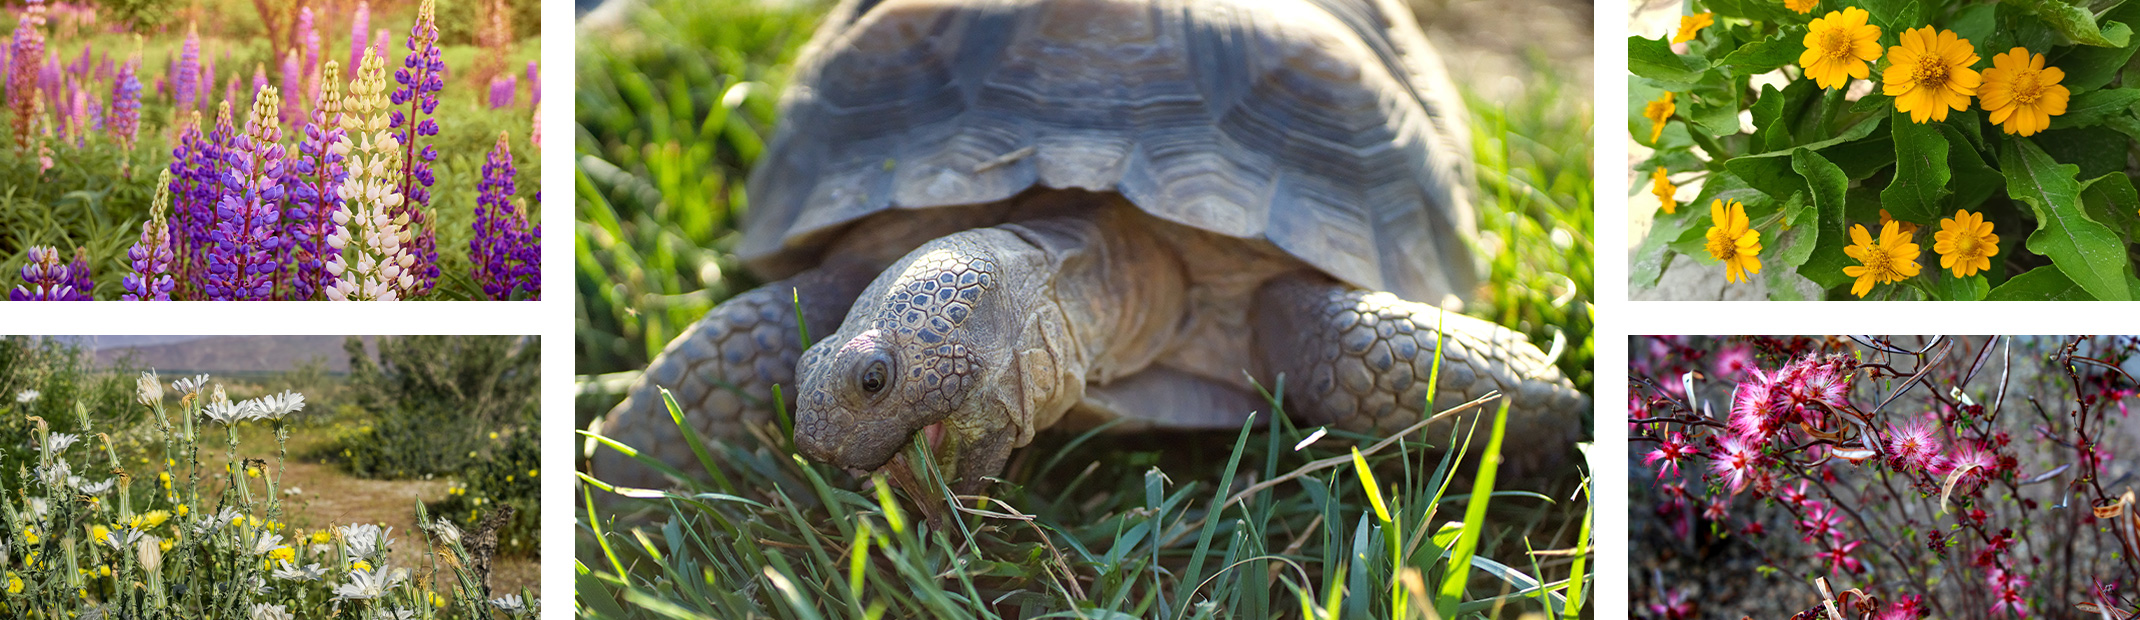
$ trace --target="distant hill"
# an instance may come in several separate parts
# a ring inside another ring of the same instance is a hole
[[[322,358],[329,373],[345,373],[349,371],[348,359],[342,348],[345,337],[337,335],[327,336],[305,335],[301,336],[135,336],[122,337],[102,336],[86,338],[84,343],[93,348],[99,365],[110,366],[129,355],[131,364],[144,369],[152,368],[166,375],[188,372],[222,373],[275,372],[290,370],[298,363],[314,357]]]

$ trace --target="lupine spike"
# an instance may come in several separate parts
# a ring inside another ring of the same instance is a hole
[[[34,122],[42,115],[37,108],[42,102],[39,90],[43,73],[44,39],[41,28],[44,23],[44,7],[41,0],[31,0],[20,16],[10,44],[10,73],[8,77],[9,106],[13,113],[13,124],[18,152],[25,155],[36,152],[38,147],[34,137],[40,133]]]
[[[342,250],[326,264],[327,271],[337,277],[335,285],[325,292],[333,300],[395,300],[415,282],[408,270],[414,259],[405,249],[408,236],[406,218],[393,215],[402,200],[396,181],[401,148],[389,127],[384,56],[367,50],[342,116],[343,146],[350,151],[346,167],[350,176],[338,190],[346,207],[333,215],[336,226],[328,244]]]
[[[72,288],[68,265],[64,264],[57,248],[49,246],[31,246],[27,253],[27,263],[18,271],[23,283],[10,292],[10,301],[65,301],[78,300]]]
[[[527,220],[514,204],[515,170],[508,133],[500,132],[497,143],[488,157],[479,186],[479,195],[470,249],[475,279],[482,287],[487,297],[493,300],[513,299],[515,288],[527,292],[530,298],[539,298],[539,281],[532,278],[539,263],[539,238],[530,232]]]
[[[226,158],[232,169],[224,175],[225,193],[216,210],[217,221],[204,291],[210,300],[270,300],[276,261],[281,245],[278,207],[284,192],[279,182],[283,157],[278,120],[280,103],[279,90],[265,86],[256,98],[244,133],[238,136]]]
[[[530,99],[531,105],[539,105],[541,90],[539,76],[539,66],[537,61],[532,60],[527,63],[526,78],[530,88]]]
[[[77,246],[73,260],[68,267],[69,287],[73,292],[74,296],[69,300],[80,300],[85,301],[93,299],[94,282],[90,271],[88,253],[85,247]]]
[[[119,67],[114,82],[111,107],[112,111],[109,128],[122,146],[121,177],[130,177],[130,163],[132,151],[138,136],[142,86],[136,74],[141,58],[141,38],[135,36],[135,50],[128,60]]]
[[[282,78],[281,93],[285,93],[293,100],[291,104],[282,106],[278,122],[284,124],[295,124],[301,117],[297,112],[299,107],[294,100],[301,99],[303,91],[297,50],[292,49],[286,51],[279,68]]]
[[[170,273],[175,256],[165,214],[171,192],[156,192],[148,218],[144,223],[140,239],[127,253],[133,270],[121,280],[126,292],[120,298],[126,301],[151,300],[158,301],[169,300],[176,283]],[[174,180],[169,169],[161,172],[159,186],[167,186]]]
[[[348,63],[353,72],[360,67],[363,52],[369,31],[370,9],[368,2],[360,0],[353,11],[352,19],[350,57]]]
[[[419,5],[418,16],[405,45],[409,52],[394,75],[400,86],[392,95],[392,104],[408,108],[394,110],[390,125],[403,149],[398,189],[403,198],[402,206],[395,214],[397,218],[406,218],[409,223],[414,246],[409,249],[417,260],[413,268],[416,285],[409,293],[419,296],[432,290],[439,275],[435,230],[430,221],[431,187],[435,179],[429,164],[437,158],[436,146],[425,139],[440,132],[433,114],[438,104],[438,93],[444,86],[442,71],[446,70],[437,42],[439,34],[436,24],[436,0],[425,0]]]
[[[510,74],[501,74],[492,78],[489,95],[489,109],[498,109],[512,106],[517,87],[517,77]]]
[[[297,111],[293,118],[301,119],[307,118],[302,107],[312,103],[318,96],[318,75],[320,59],[320,36],[315,23],[315,17],[310,7],[302,7],[298,18],[297,44],[305,50],[300,74],[302,91],[285,90],[285,98],[289,108]]]
[[[336,220],[344,204],[339,191],[349,176],[343,164],[350,149],[341,125],[340,68],[338,61],[330,60],[324,64],[321,98],[299,142],[298,155],[287,169],[292,179],[290,205],[285,214],[285,234],[292,258],[294,299],[313,299],[318,294],[335,286],[336,272],[327,265],[340,263],[339,248],[332,243]]]

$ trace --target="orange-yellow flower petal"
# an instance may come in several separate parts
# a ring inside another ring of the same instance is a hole
[[[1852,244],[1844,249],[1846,254],[1861,264],[1844,268],[1845,275],[1857,279],[1850,292],[1861,298],[1867,296],[1875,283],[1890,283],[1916,276],[1921,270],[1916,260],[1921,253],[1920,247],[1911,239],[1911,235],[1900,231],[1898,222],[1890,221],[1882,226],[1880,236],[1875,240],[1863,225],[1853,225],[1851,231]]]
[[[1951,269],[1957,277],[1968,277],[1980,271],[1988,269],[1990,265],[1989,257],[1997,255],[1999,238],[1993,231],[1994,225],[1984,220],[1983,215],[1958,209],[1953,219],[1940,220],[1941,230],[1935,233],[1935,250],[1941,257],[1941,267]]]
[[[1706,248],[1711,255],[1725,264],[1727,275],[1727,282],[1750,281],[1750,274],[1760,273],[1761,263],[1757,255],[1761,248],[1759,231],[1750,229],[1750,223],[1743,205],[1735,201],[1728,205],[1720,200],[1713,200],[1711,208],[1713,225],[1707,232]]]
[[[1645,108],[1644,113],[1645,118],[1649,119],[1653,124],[1650,142],[1654,144],[1660,139],[1668,121],[1675,111],[1674,92],[1666,91],[1660,98],[1649,102]]]
[[[1786,7],[1798,13],[1803,14],[1807,13],[1814,9],[1818,4],[1818,0],[1783,0]]]
[[[1899,45],[1889,48],[1887,59],[1890,65],[1883,74],[1883,93],[1893,97],[1896,110],[1910,114],[1912,122],[1944,121],[1949,110],[1965,110],[1981,83],[1982,77],[1971,67],[1980,60],[1970,42],[1947,30],[1937,30],[1927,26],[1903,32]]]
[[[1821,88],[1833,89],[1845,87],[1851,78],[1864,79],[1870,76],[1868,62],[1878,60],[1881,49],[1877,42],[1881,32],[1878,26],[1867,24],[1869,15],[1864,9],[1849,7],[1839,11],[1834,11],[1813,20],[1802,42],[1806,49],[1799,57],[1799,63],[1806,77],[1813,78]]]
[[[1713,13],[1705,12],[1692,15],[1682,16],[1679,30],[1672,40],[1672,43],[1682,43],[1692,40],[1702,28],[1713,25],[1714,21]]]
[[[2071,92],[2060,83],[2065,75],[2058,67],[2044,67],[2045,55],[2031,53],[2024,47],[2015,47],[2011,51],[1993,56],[1994,67],[1982,71],[1983,82],[1979,90],[1981,107],[1988,112],[1990,122],[2001,125],[2004,133],[2022,136],[2030,136],[2047,129],[2050,117],[2065,114]]]
[[[1676,187],[1668,180],[1668,173],[1665,167],[1660,166],[1655,169],[1652,179],[1652,192],[1660,201],[1662,209],[1667,214],[1675,214],[1677,204],[1675,199]]]

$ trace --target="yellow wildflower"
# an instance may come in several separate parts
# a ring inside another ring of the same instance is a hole
[[[109,528],[101,524],[91,526],[90,535],[92,540],[98,542],[102,542],[110,532]]]
[[[248,477],[257,478],[261,477],[261,470],[257,467],[250,466],[246,468],[246,473]]]
[[[171,489],[173,480],[169,472],[165,471],[158,474],[160,485],[167,490]]]
[[[19,576],[14,572],[11,571],[7,573],[6,586],[6,592],[11,595],[15,594],[19,594],[24,590],[24,585]]]
[[[152,529],[166,522],[172,514],[168,511],[160,510],[153,510],[135,516],[129,523],[132,528],[143,530]]]
[[[1904,233],[1912,236],[1920,229],[1917,224],[1909,222],[1899,222],[1899,230]],[[1883,208],[1879,210],[1880,224],[1884,225],[1890,222],[1897,222],[1892,216],[1890,212]]]
[[[1921,250],[1909,235],[1901,232],[1897,223],[1892,221],[1882,225],[1880,236],[1876,241],[1863,225],[1853,225],[1851,232],[1853,244],[1845,248],[1846,254],[1860,262],[1862,266],[1849,266],[1844,268],[1845,275],[1857,279],[1850,292],[1862,298],[1868,294],[1875,283],[1890,283],[1918,275],[1919,267],[1916,260]]]
[[[1750,274],[1760,273],[1761,263],[1757,255],[1761,248],[1759,231],[1750,229],[1750,222],[1742,204],[1735,201],[1727,205],[1721,200],[1713,200],[1711,208],[1714,225],[1707,232],[1707,248],[1712,257],[1724,262],[1727,273],[1727,282],[1750,281]]]
[[[288,546],[280,546],[271,550],[268,555],[269,559],[275,561],[287,561],[294,560],[295,556],[295,550]]]
[[[1650,101],[1646,107],[1643,115],[1653,123],[1651,142],[1653,145],[1659,140],[1668,120],[1675,112],[1674,93],[1667,91],[1659,99]]]
[[[1989,121],[2002,125],[2003,132],[2026,137],[2047,129],[2050,117],[2065,114],[2071,92],[2060,83],[2065,75],[2058,67],[2044,67],[2045,55],[2031,53],[2024,47],[2016,47],[2006,53],[1995,55],[1993,59],[1994,67],[1982,71],[1983,82],[1979,91],[1981,107],[1989,113]]]
[[[190,512],[189,507],[185,504],[177,504],[174,509],[174,514],[181,517],[185,516]]]
[[[1679,29],[1677,33],[1672,40],[1672,43],[1682,43],[1694,39],[1700,30],[1714,23],[1713,13],[1705,12],[1692,15],[1682,16]]]
[[[535,478],[539,476],[539,468],[529,470],[527,475],[531,478]]]
[[[365,560],[356,560],[351,567],[354,570],[370,571],[374,567]]]
[[[1941,268],[1950,268],[1957,277],[1967,277],[1990,267],[1989,257],[1997,255],[1999,238],[1993,231],[1993,224],[1985,221],[1982,215],[1958,209],[1954,218],[1940,220],[1941,230],[1935,233],[1935,251],[1941,255]]]
[[[1883,74],[1883,93],[1894,98],[1895,110],[1909,113],[1913,122],[1944,121],[1949,110],[1965,110],[1983,80],[1981,75],[1970,67],[1980,60],[1971,43],[1948,30],[1938,30],[1928,26],[1907,31],[1900,37],[1901,44],[1889,48],[1887,59],[1890,65]]]
[[[311,542],[314,544],[325,544],[331,541],[331,534],[325,530],[315,531],[311,536]]]
[[[1814,9],[1818,4],[1818,0],[1783,0],[1786,7],[1798,13],[1803,14],[1807,13]]]
[[[160,551],[167,552],[171,550],[175,543],[175,540],[166,539],[159,541],[158,546]]]
[[[97,575],[104,577],[110,577],[112,574],[112,568],[107,564],[98,566]]]
[[[1662,209],[1667,214],[1675,214],[1677,205],[1675,198],[1676,188],[1668,179],[1668,173],[1666,167],[1660,166],[1655,169],[1652,178],[1652,192],[1660,201]]]
[[[36,528],[32,527],[26,527],[24,531],[24,536],[26,544],[37,544],[40,540],[40,535]]]
[[[1877,41],[1881,34],[1880,27],[1866,23],[1870,15],[1861,8],[1849,7],[1841,11],[1833,11],[1812,21],[1802,42],[1806,49],[1798,58],[1805,76],[1814,79],[1819,86],[1826,89],[1844,88],[1852,78],[1862,79],[1869,77],[1869,62],[1879,59],[1881,49]]]

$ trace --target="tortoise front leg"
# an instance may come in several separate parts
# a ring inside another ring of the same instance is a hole
[[[1446,312],[1434,306],[1344,285],[1319,275],[1295,274],[1276,278],[1259,289],[1252,313],[1258,359],[1265,381],[1284,373],[1286,408],[1301,422],[1366,432],[1395,432],[1418,421],[1424,408],[1439,335],[1442,360],[1435,398],[1436,409],[1452,407],[1497,389],[1511,401],[1507,435],[1529,443],[1549,439],[1562,448],[1582,434],[1582,422],[1588,415],[1588,401],[1524,335],[1477,318]]]
[[[835,261],[737,295],[718,305],[665,347],[601,424],[602,434],[688,472],[697,461],[665,408],[658,388],[669,388],[687,420],[702,437],[733,442],[749,435],[748,429],[773,419],[772,385],[782,385],[793,399],[796,361],[805,348],[797,328],[796,297],[813,340],[835,333],[855,299],[876,274],[866,261]],[[649,487],[661,485],[661,475],[614,450],[602,449],[593,454],[592,472],[602,481],[629,486]]]

